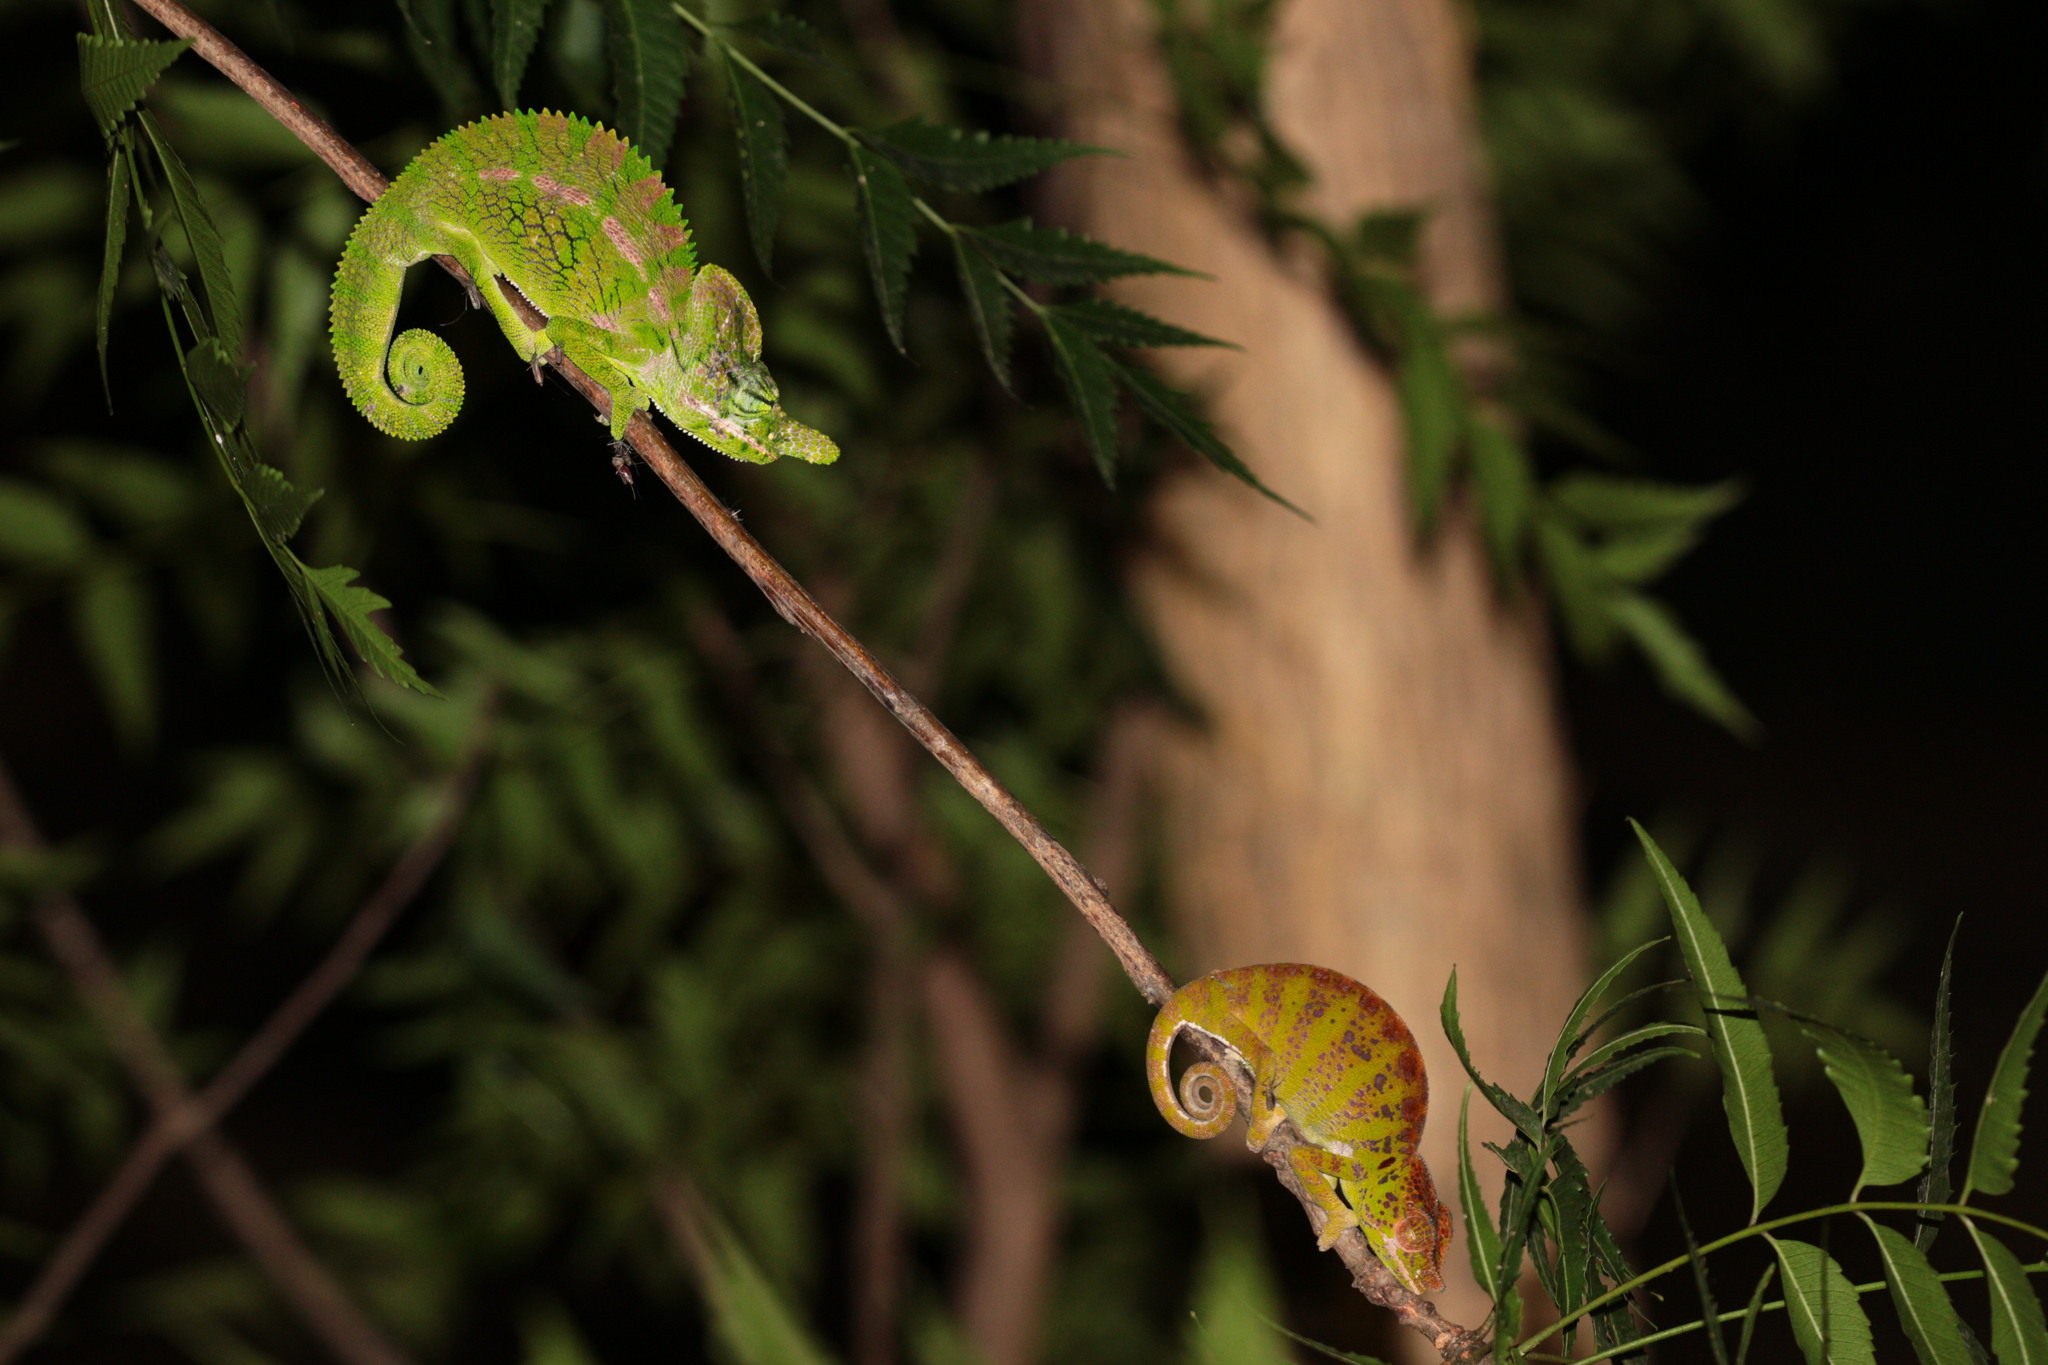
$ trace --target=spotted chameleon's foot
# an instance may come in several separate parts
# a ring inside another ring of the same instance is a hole
[[[1341,1221],[1334,1217],[1327,1220],[1318,1238],[1317,1249],[1322,1252],[1332,1249],[1338,1239],[1348,1230],[1359,1225],[1355,1217]]]

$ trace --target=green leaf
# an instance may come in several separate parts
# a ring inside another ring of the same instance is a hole
[[[1721,724],[1738,738],[1752,738],[1761,730],[1756,720],[1709,664],[1699,646],[1664,605],[1637,593],[1622,593],[1610,599],[1608,610],[1615,623],[1638,645],[1668,692]]]
[[[1932,1142],[1928,1169],[1916,1193],[1916,1201],[1926,1204],[1948,1204],[1952,1188],[1951,1173],[1957,1127],[1950,996],[1954,948],[1962,917],[1959,913],[1947,943],[1938,980],[1929,1047],[1929,1095]],[[1923,1252],[1930,1248],[1946,1215],[1932,1214],[1919,1216],[1913,1242]]]
[[[127,140],[123,138],[113,149],[110,161],[103,258],[96,303],[96,344],[101,376],[110,411],[112,407],[111,387],[107,361],[111,315],[125,247],[132,190],[132,165]]]
[[[1145,368],[1109,360],[1110,367],[1139,404],[1160,425],[1214,465],[1305,520],[1314,521],[1305,511],[1264,484],[1219,436],[1190,398],[1169,386]]]
[[[492,79],[502,105],[507,108],[520,108],[518,93],[523,76],[540,35],[548,0],[491,0],[490,47],[489,59]]]
[[[1674,1171],[1670,1180],[1670,1191],[1681,1230],[1688,1262],[1691,1268],[1702,1309],[1702,1322],[1713,1358],[1718,1365],[1730,1365],[1726,1344],[1721,1331],[1719,1309],[1711,1289],[1707,1269],[1683,1206]]]
[[[1634,1074],[1660,1061],[1675,1058],[1696,1058],[1698,1054],[1690,1048],[1678,1047],[1652,1048],[1574,1073],[1564,1084],[1554,1105],[1553,1122],[1562,1122],[1592,1100]]]
[[[1498,1301],[1502,1296],[1494,1276],[1499,1258],[1500,1234],[1489,1216],[1472,1160],[1468,1124],[1471,1087],[1468,1083],[1461,1105],[1458,1136],[1459,1158],[1458,1189],[1465,1224],[1467,1248],[1475,1281],[1491,1300]]]
[[[905,352],[904,313],[908,275],[916,247],[915,209],[910,189],[896,166],[858,147],[848,148],[858,189],[859,220],[864,252],[889,337],[899,353]]]
[[[1961,1219],[1976,1243],[1985,1267],[1992,1313],[1992,1349],[2001,1365],[2048,1365],[2048,1323],[2044,1323],[2043,1309],[2019,1259],[1998,1239],[1980,1228],[1967,1216]]]
[[[1208,278],[1196,272],[1141,254],[1125,251],[1061,229],[1035,227],[1028,217],[990,227],[960,227],[959,232],[999,267],[1015,275],[1055,285],[1076,285],[1096,283],[1126,276],[1161,273]]]
[[[1068,322],[1108,344],[1132,347],[1224,346],[1238,349],[1233,344],[1174,326],[1142,312],[1105,299],[1090,297],[1058,305],[1052,310]]]
[[[1447,981],[1446,990],[1440,1004],[1440,1024],[1465,1070],[1492,1106],[1512,1123],[1532,1143],[1540,1143],[1545,1135],[1541,1117],[1534,1108],[1479,1074],[1471,1058],[1462,1029],[1457,1000],[1457,974],[1454,968]]]
[[[1281,1309],[1278,1289],[1259,1243],[1256,1222],[1247,1208],[1213,1215],[1191,1289],[1192,1331],[1184,1356],[1195,1365],[1270,1365],[1287,1357],[1286,1345],[1270,1324]]]
[[[1675,523],[1697,526],[1740,503],[1745,491],[1738,480],[1700,487],[1689,487],[1580,471],[1560,478],[1549,487],[1555,504],[1596,527],[1643,527],[1656,524]]]
[[[710,1307],[713,1331],[736,1365],[832,1365],[832,1359],[816,1342],[736,1238],[722,1223],[707,1213],[702,1216],[709,1255],[691,1264]]]
[[[969,249],[957,232],[951,238],[957,271],[979,342],[990,367],[1006,391],[1011,389],[1011,345],[1013,330],[1013,316],[1011,299],[998,272],[980,253]]]
[[[1403,343],[1398,357],[1397,383],[1404,416],[1407,480],[1412,515],[1418,528],[1426,535],[1434,526],[1445,496],[1457,472],[1457,460],[1462,450],[1469,402],[1463,380],[1451,357],[1448,342],[1425,300],[1411,290],[1403,297]]]
[[[828,56],[821,36],[814,27],[802,19],[782,11],[771,11],[746,20],[720,25],[728,30],[748,37],[786,54],[808,61],[837,69],[845,69]]]
[[[1778,1268],[1775,1261],[1768,1265],[1760,1277],[1745,1310],[1734,1365],[1745,1365],[1753,1337],[1754,1328],[1763,1308],[1764,1296],[1777,1273]]]
[[[1866,1215],[1859,1215],[1874,1235],[1884,1267],[1884,1277],[1898,1317],[1921,1365],[1971,1365],[1971,1358],[1962,1338],[1960,1321],[1944,1287],[1925,1254],[1901,1233],[1879,1224]]]
[[[1642,1026],[1619,1035],[1589,1052],[1575,1067],[1571,1075],[1578,1076],[1589,1073],[1629,1049],[1656,1038],[1679,1035],[1706,1036],[1705,1031],[1693,1025],[1673,1022],[1661,1022]],[[1689,1049],[1676,1049],[1683,1053]]]
[[[1117,463],[1116,392],[1112,377],[1115,368],[1090,336],[1070,326],[1050,311],[1043,316],[1063,383],[1080,416],[1087,442],[1105,484],[1114,488]]]
[[[1802,1023],[1802,1031],[1815,1041],[1819,1058],[1850,1112],[1858,1134],[1864,1160],[1851,1200],[1867,1185],[1883,1186],[1902,1182],[1921,1172],[1928,1158],[1929,1130],[1926,1108],[1901,1064],[1878,1044],[1845,1031],[1814,1023]]]
[[[85,557],[95,540],[89,528],[68,503],[32,484],[0,477],[0,556],[28,564],[55,567],[73,563]]]
[[[119,561],[102,563],[82,579],[74,605],[74,629],[102,697],[124,742],[136,750],[145,746],[154,733],[156,693],[151,611],[134,567]]]
[[[1699,526],[1686,523],[1668,523],[1612,536],[1592,551],[1601,568],[1617,582],[1641,585],[1658,578],[1697,544],[1700,538]]]
[[[341,564],[315,569],[292,557],[302,571],[305,583],[332,616],[365,663],[381,677],[416,691],[435,696],[442,695],[415,672],[394,640],[370,618],[372,613],[391,606],[388,600],[355,582],[358,572]]]
[[[2007,1193],[2013,1188],[2028,1072],[2035,1043],[2048,1009],[2048,976],[2044,976],[2002,1049],[1979,1116],[1961,1202],[1967,1202],[1973,1190],[1996,1196]]]
[[[267,464],[256,463],[244,470],[239,484],[253,521],[266,541],[280,547],[297,533],[305,514],[323,495],[323,490],[300,491],[281,471]]]
[[[1578,998],[1561,1027],[1546,1066],[1542,1089],[1543,1096],[1554,1094],[1563,1080],[1572,1058],[1587,1040],[1581,1030],[1603,996],[1640,956],[1669,940],[1659,939],[1639,945],[1610,965]]]
[[[670,12],[667,0],[607,0],[607,35],[612,57],[616,126],[659,173],[665,165],[684,93],[687,57],[683,27]]]
[[[191,247],[206,299],[206,313],[213,334],[229,357],[239,357],[241,350],[241,317],[221,238],[181,158],[162,136],[154,119],[144,113],[138,120],[148,137],[170,190],[175,211]]]
[[[247,397],[247,380],[254,366],[240,364],[218,338],[202,337],[187,354],[186,361],[193,388],[222,428],[229,429],[239,426],[245,413]]]
[[[1748,992],[1714,926],[1701,909],[1693,892],[1642,825],[1630,822],[1657,877],[1687,969],[1705,1017],[1708,1037],[1723,1077],[1723,1104],[1732,1138],[1754,1191],[1750,1221],[1754,1223],[1780,1186],[1786,1171],[1789,1146],[1773,1071],[1769,1043],[1754,1010],[1747,1005]]]
[[[83,96],[103,135],[111,143],[128,114],[173,61],[191,45],[188,39],[169,41],[139,41],[78,34],[77,38]]]
[[[1519,581],[1535,498],[1534,475],[1526,449],[1518,436],[1488,417],[1473,413],[1467,424],[1467,438],[1483,536],[1498,577],[1504,584]]]
[[[1809,1365],[1876,1365],[1872,1333],[1853,1286],[1834,1259],[1812,1244],[1766,1236],[1777,1255],[1785,1284],[1787,1311],[1796,1341]]]
[[[855,137],[896,164],[907,176],[938,188],[967,193],[980,193],[1016,182],[1073,158],[1091,155],[1115,155],[1111,150],[1056,139],[969,132],[926,124],[919,115],[877,131],[855,130]]]
[[[788,134],[781,103],[760,81],[733,61],[730,49],[721,46],[731,113],[737,139],[742,186],[751,243],[764,273],[772,275],[772,255],[787,179]]]

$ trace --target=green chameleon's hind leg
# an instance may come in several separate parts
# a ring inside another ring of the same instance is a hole
[[[550,333],[548,323],[539,329],[529,327],[505,296],[506,291],[516,291],[516,287],[501,276],[497,266],[471,234],[461,231],[452,231],[447,234],[446,249],[471,275],[474,281],[471,304],[479,303],[491,313],[517,354],[530,365],[538,381],[540,360],[556,344]]]

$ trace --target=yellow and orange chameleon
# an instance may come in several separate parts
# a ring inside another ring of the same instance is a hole
[[[1291,1151],[1291,1163],[1307,1195],[1328,1215],[1317,1245],[1326,1251],[1348,1227],[1358,1226],[1378,1259],[1411,1290],[1420,1294],[1442,1288],[1441,1266],[1451,1236],[1451,1220],[1418,1149],[1427,1113],[1427,1079],[1413,1034],[1386,1001],[1368,987],[1332,970],[1303,964],[1269,964],[1218,971],[1179,988],[1157,1015],[1147,1046],[1147,1073],[1152,1097],[1169,1124],[1190,1137],[1210,1139],[1223,1133],[1237,1113],[1236,1092],[1221,1068],[1204,1060],[1184,1072],[1176,1101],[1168,1065],[1173,1039],[1183,1028],[1209,1035],[1237,1054],[1253,1073],[1253,1105],[1247,1138],[1252,1150],[1262,1149],[1283,1118],[1292,1121],[1306,1142]]]

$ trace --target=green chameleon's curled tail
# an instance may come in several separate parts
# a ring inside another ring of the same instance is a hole
[[[392,227],[378,211],[381,203],[365,215],[348,242],[334,281],[330,310],[331,338],[342,382],[352,402],[376,428],[402,440],[422,440],[445,430],[461,407],[465,389],[461,365],[445,340],[418,328],[391,339],[405,270],[382,260],[376,246]]]

